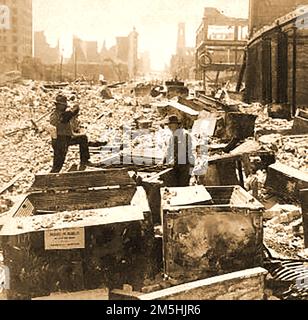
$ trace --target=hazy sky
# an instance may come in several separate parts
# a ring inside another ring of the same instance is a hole
[[[247,18],[248,14],[249,0],[33,0],[34,14],[34,31],[45,31],[48,42],[52,45],[56,45],[57,39],[60,38],[60,44],[65,50],[65,56],[71,55],[72,35],[74,34],[85,40],[97,40],[101,46],[105,39],[108,47],[115,45],[115,36],[126,36],[135,26],[139,34],[139,51],[150,51],[153,69],[163,69],[164,65],[169,63],[171,55],[176,51],[177,27],[179,22],[186,22],[186,40],[188,46],[195,46],[195,32],[201,22],[204,7],[216,7],[224,13],[231,16]]]

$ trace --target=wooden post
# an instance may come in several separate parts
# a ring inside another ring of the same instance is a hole
[[[305,248],[308,248],[308,189],[305,189],[300,191],[300,197],[302,209],[303,222],[304,232],[304,238]]]
[[[297,107],[296,104],[296,92],[297,82],[296,84],[297,68],[297,29],[294,25],[293,30],[293,57],[292,76],[292,115],[295,116]]]

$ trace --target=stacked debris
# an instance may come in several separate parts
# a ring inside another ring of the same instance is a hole
[[[248,105],[241,102],[232,100],[226,95],[218,99],[202,95],[194,99],[187,98],[168,100],[161,95],[151,95],[151,85],[123,84],[102,93],[102,87],[79,83],[55,85],[43,85],[42,83],[29,81],[22,84],[13,84],[0,87],[0,107],[2,115],[0,119],[0,147],[2,151],[0,162],[0,216],[12,207],[14,200],[9,197],[27,193],[37,173],[49,173],[52,163],[52,151],[48,129],[49,123],[49,115],[53,108],[56,95],[61,93],[69,97],[71,105],[79,104],[81,108],[79,119],[82,131],[86,132],[91,142],[108,142],[106,147],[97,147],[93,145],[90,149],[93,162],[102,163],[116,151],[122,156],[133,155],[143,160],[147,158],[152,159],[153,154],[162,159],[170,132],[164,128],[164,117],[175,113],[184,120],[187,128],[193,127],[193,132],[200,143],[206,143],[209,151],[209,164],[204,184],[213,186],[230,185],[240,185],[245,188],[266,207],[264,229],[264,245],[282,259],[297,259],[300,251],[304,250],[304,236],[302,215],[298,193],[301,185],[298,176],[307,172],[308,165],[307,148],[308,142],[307,135],[292,135],[293,121],[270,118],[266,107],[259,104]],[[280,178],[281,172],[271,165],[275,164],[286,166],[299,172],[295,176],[295,181],[286,179],[286,185],[274,177],[270,179],[271,173],[276,172]],[[79,160],[78,148],[70,147],[63,171],[69,171]],[[155,180],[155,186],[148,194],[155,199],[161,185]],[[80,215],[72,213],[64,213],[64,219],[71,221],[78,220]],[[55,222],[42,221],[43,225],[52,228]],[[269,180],[278,182],[281,187],[275,187]],[[185,89],[183,95],[187,96],[186,88],[181,84],[180,89]],[[141,90],[135,97],[133,89]],[[150,203],[151,210],[157,204]],[[147,177],[149,184],[154,181]],[[283,193],[285,188],[288,196]],[[160,207],[157,216],[159,220]]]

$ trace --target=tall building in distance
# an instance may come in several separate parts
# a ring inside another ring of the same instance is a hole
[[[60,53],[59,42],[55,48],[49,47],[51,46],[47,43],[45,35],[43,31],[39,32],[35,32],[34,37],[34,57],[40,59],[40,61],[44,64],[50,65],[57,64],[60,62],[61,57]]]
[[[177,55],[181,55],[185,54],[186,44],[186,38],[185,23],[179,23],[178,28],[177,48]]]
[[[132,79],[136,77],[139,70],[138,65],[138,36],[139,36],[135,28],[134,28],[132,32],[131,31],[127,37],[117,37],[116,40],[116,58],[123,63],[127,64],[129,76],[131,80]]]
[[[134,28],[132,32],[129,34],[128,39],[129,46],[128,55],[128,67],[129,77],[132,79],[136,77],[138,72],[138,36],[139,36],[135,28]]]
[[[20,69],[20,64],[25,57],[32,57],[33,52],[32,33],[33,28],[32,25],[32,0],[0,0],[0,72],[12,70],[16,69]]]
[[[185,23],[182,22],[178,24],[178,32],[177,41],[176,54],[172,56],[171,61],[170,67],[170,71],[173,77],[176,77],[182,80],[186,80],[194,78],[195,56],[195,48],[191,48],[186,46],[186,36]]]
[[[74,61],[76,60],[79,63],[99,63],[100,61],[98,50],[98,45],[96,41],[86,41],[82,40],[75,36],[74,35],[73,42],[73,54],[71,60]]]

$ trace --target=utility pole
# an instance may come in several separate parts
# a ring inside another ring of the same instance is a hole
[[[63,48],[62,50],[60,64],[60,82],[64,81],[63,80]]]
[[[75,80],[77,80],[77,52],[75,44],[74,46],[74,72]]]

